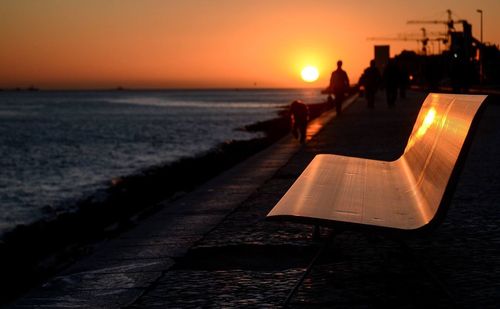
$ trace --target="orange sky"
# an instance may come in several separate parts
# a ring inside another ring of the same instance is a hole
[[[342,58],[351,80],[355,83],[373,55],[373,45],[385,43],[368,41],[367,36],[395,36],[400,33],[419,33],[420,25],[406,25],[408,19],[446,19],[445,9],[452,9],[457,19],[467,19],[473,26],[474,35],[479,39],[479,15],[475,9],[484,9],[484,41],[500,43],[500,0],[387,1],[379,0],[353,0],[347,1],[325,0],[304,1],[300,0],[181,0],[98,0],[73,1],[63,0],[2,0],[0,7],[0,88],[35,86],[43,88],[107,88],[119,86],[141,88],[186,87],[254,87],[254,83],[259,87],[325,87],[337,60]],[[315,83],[307,84],[300,79],[300,69],[307,64],[317,66],[321,76]],[[418,49],[417,42],[391,42],[391,55],[403,49]],[[428,25],[428,31],[442,31],[445,27]]]

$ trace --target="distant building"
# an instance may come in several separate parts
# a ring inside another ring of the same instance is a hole
[[[376,66],[381,73],[384,69],[389,60],[390,56],[390,46],[388,45],[375,45],[374,48],[374,58]]]
[[[489,45],[483,45],[481,48],[481,59],[483,63],[483,67],[484,81],[487,84],[493,84],[500,85],[500,51],[498,45]]]

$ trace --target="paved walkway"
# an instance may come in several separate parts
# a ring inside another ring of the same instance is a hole
[[[192,307],[280,307],[320,246],[311,240],[311,227],[299,224],[269,222],[263,218],[317,153],[334,153],[388,160],[396,158],[403,150],[424,96],[411,92],[406,100],[400,100],[394,109],[387,109],[380,94],[375,110],[367,110],[363,99],[358,99],[337,119],[333,113],[325,114],[312,129],[320,132],[302,148],[289,137],[177,200],[164,202],[162,209],[120,237],[100,244],[90,256],[14,303],[12,307],[76,307],[101,308],[120,307],[139,308]],[[301,286],[291,302],[291,307],[325,307],[346,308],[395,307],[408,308],[435,307],[494,308],[500,301],[500,213],[497,207],[500,194],[499,166],[500,134],[500,105],[494,104],[486,109],[446,220],[429,238],[409,240],[404,243],[378,235],[348,232],[338,235]]]

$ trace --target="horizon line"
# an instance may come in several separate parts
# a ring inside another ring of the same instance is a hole
[[[246,91],[251,90],[276,90],[299,89],[305,89],[320,90],[325,88],[323,87],[252,87],[150,87],[152,88],[147,87],[133,88],[125,87],[103,88],[40,88],[31,86],[29,87],[0,88],[0,92],[38,92],[59,91],[63,92],[66,91],[70,92],[77,91],[97,91],[95,92],[104,91],[121,91],[125,92],[130,91],[130,92],[137,91],[165,91],[188,90],[193,91],[216,90]]]

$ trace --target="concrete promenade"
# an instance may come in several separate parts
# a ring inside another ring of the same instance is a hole
[[[34,289],[7,307],[20,308],[112,308],[269,307],[280,307],[322,244],[311,240],[311,227],[305,225],[265,221],[264,217],[286,191],[314,156],[319,153],[332,153],[386,160],[395,159],[402,152],[425,94],[410,92],[407,99],[398,100],[394,109],[387,108],[383,94],[379,94],[374,110],[368,110],[363,98],[356,99],[338,118],[333,111],[326,113],[311,125],[309,133],[312,138],[303,148],[289,136],[234,168],[221,174],[192,192],[163,203],[159,210],[122,235],[96,245],[91,253],[40,287]],[[290,307],[381,308],[416,308],[429,307],[496,308],[500,301],[500,214],[498,207],[500,198],[499,158],[500,149],[500,103],[487,105],[449,211],[443,224],[429,237],[401,241],[381,235],[347,231],[336,236],[290,302]]]

